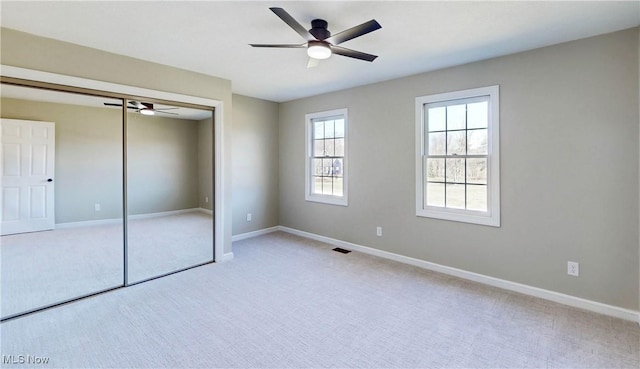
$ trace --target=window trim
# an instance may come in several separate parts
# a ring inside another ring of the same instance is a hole
[[[416,97],[415,102],[415,111],[416,123],[415,127],[416,151],[415,163],[416,183],[416,216],[432,218],[500,227],[500,183],[499,120],[499,85],[484,87]],[[488,173],[487,178],[488,212],[484,212],[462,209],[443,208],[424,205],[426,187],[424,171],[425,165],[425,149],[427,144],[425,140],[425,104],[444,103],[451,100],[468,99],[480,96],[489,96],[488,141],[488,150],[487,161]]]
[[[305,200],[333,205],[348,206],[348,108],[342,108],[328,111],[316,112],[305,115],[305,134],[306,138],[305,145]],[[312,194],[311,189],[312,168],[311,161],[313,158],[313,120],[320,118],[330,118],[339,116],[344,118],[344,154],[342,167],[343,187],[343,196],[338,196],[319,194]]]

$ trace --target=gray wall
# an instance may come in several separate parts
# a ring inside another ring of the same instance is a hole
[[[234,117],[233,128],[233,184],[234,188],[233,203],[233,231],[234,235],[271,227],[278,225],[278,184],[279,162],[278,133],[278,103],[233,94]],[[252,213],[252,221],[247,223],[246,218],[247,213]]]
[[[54,122],[56,131],[55,172],[55,205],[56,223],[61,223],[118,218],[122,216],[122,134],[121,111],[112,109],[2,98],[1,118],[19,119]],[[210,153],[201,160],[206,175],[211,175],[211,144],[201,147],[198,138],[199,121],[159,117],[149,117],[131,113],[129,117],[128,144],[128,194],[129,214],[143,214],[193,208],[198,207],[199,181],[199,152]],[[98,213],[93,206],[97,203],[102,206]],[[204,184],[211,185],[211,179]]]
[[[225,202],[225,213],[217,215],[223,222],[223,228],[216,230],[224,235],[224,253],[231,253],[231,220],[231,204],[232,199],[231,172],[232,105],[231,88],[231,81],[225,79],[150,62],[34,35],[5,28],[0,31],[0,62],[5,65],[83,78],[200,97],[222,101],[223,105],[223,122],[215,122],[223,125],[224,179],[222,196]]]
[[[494,59],[280,104],[280,224],[289,227],[424,260],[626,308],[637,310],[639,301],[639,247],[638,226],[639,186],[638,29],[632,29]],[[500,84],[502,224],[499,228],[424,218],[415,216],[414,127],[414,100],[416,96]],[[349,207],[344,207],[304,201],[305,113],[345,107],[349,109]],[[567,260],[580,262],[580,278],[566,275]],[[375,237],[375,226],[383,226],[384,237]]]
[[[198,121],[192,120],[177,119],[161,116],[146,116],[136,113],[128,113],[127,144],[128,148],[127,155],[127,190],[128,214],[132,215],[153,213],[195,208],[199,207],[198,197],[199,193],[198,152]]]

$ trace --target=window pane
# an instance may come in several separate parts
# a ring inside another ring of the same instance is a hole
[[[343,196],[343,178],[333,178],[333,195],[336,196]]]
[[[315,175],[312,179],[312,187],[311,192],[314,194],[322,194],[322,177],[315,177]]]
[[[317,121],[315,122],[314,123],[314,138],[317,139],[321,139],[325,137],[324,134],[324,122],[322,121]]]
[[[312,167],[313,165],[312,174],[315,176],[321,176],[322,174],[323,169],[322,168],[322,159],[312,159]]]
[[[344,147],[344,138],[337,138],[339,139],[335,139],[335,156],[343,157],[345,156]]]
[[[446,184],[446,208],[452,208],[465,209],[465,184]]]
[[[335,147],[335,143],[334,139],[326,139],[325,142],[325,155],[328,156],[334,156],[335,152],[334,147]]]
[[[475,130],[467,131],[468,155],[487,155],[488,129],[479,129]]]
[[[323,174],[321,175],[327,176],[331,175],[332,169],[332,159],[322,159],[323,165]]]
[[[428,118],[428,131],[443,131],[446,129],[445,120],[446,114],[445,116],[446,107],[440,107],[436,108],[432,108],[428,109],[427,120]]]
[[[487,204],[487,185],[467,185],[467,209],[471,210],[484,211],[488,211]]]
[[[445,159],[427,159],[427,181],[436,181],[445,182]]]
[[[466,175],[467,177],[467,183],[487,184],[487,158],[468,158],[467,161]]]
[[[335,136],[336,138],[343,137],[345,136],[344,127],[344,119],[339,119],[335,120]]]
[[[325,138],[331,138],[335,137],[334,128],[334,121],[332,120],[328,120],[330,121],[325,121]]]
[[[322,177],[322,184],[323,188],[322,193],[326,195],[331,195],[333,194],[332,185],[332,177]]]
[[[461,105],[453,105],[447,106],[447,130],[466,129],[466,104]]]
[[[429,139],[428,155],[446,155],[445,147],[446,148],[445,142],[446,136],[446,132],[436,132],[432,133],[428,133]]]
[[[447,155],[465,155],[466,143],[465,131],[456,131],[452,132],[447,132]]]
[[[426,183],[426,206],[432,206],[445,207],[445,184],[441,183]]]
[[[331,171],[331,175],[341,177],[343,176],[343,159],[334,159],[332,162]]]
[[[465,159],[446,159],[446,182],[455,183],[465,183]]]
[[[325,140],[321,139],[322,140],[314,140],[313,143],[314,148],[313,149],[313,156],[317,157],[321,157],[325,156],[325,151],[324,146]]]
[[[474,103],[467,105],[467,128],[488,128],[488,102],[484,102]]]

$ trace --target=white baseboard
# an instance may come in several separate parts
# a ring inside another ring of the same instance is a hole
[[[105,225],[122,224],[122,218],[118,218],[114,219],[105,219],[99,220],[83,221],[75,222],[61,223],[55,224],[55,229],[67,229],[84,227],[99,226]]]
[[[209,214],[214,214],[211,210],[200,208],[193,208],[189,209],[183,209],[171,211],[152,213],[144,214],[128,215],[127,219],[131,220],[148,219],[169,216],[195,212],[201,212]],[[116,218],[114,219],[108,219],[84,221],[64,223],[59,223],[55,225],[55,229],[66,229],[82,227],[99,226],[101,225],[122,224],[122,218]]]
[[[280,226],[275,226],[273,227],[267,228],[255,231],[240,234],[232,236],[232,242],[238,241],[258,236],[274,232],[282,229],[281,228]]]
[[[610,316],[640,323],[640,312],[561,293],[476,273],[397,254],[384,251],[303,231],[283,226],[277,226],[258,231],[242,234],[243,239],[276,231],[280,231],[323,242],[343,248],[364,253],[434,271],[472,281],[527,295],[594,312]]]
[[[233,252],[231,252],[223,254],[221,258],[218,258],[220,259],[215,261],[217,262],[225,262],[233,259],[234,257],[234,256]]]
[[[213,210],[202,208],[198,208],[197,210],[201,212],[206,214],[213,215]]]
[[[200,208],[191,208],[189,209],[182,209],[178,210],[161,212],[141,214],[132,215],[128,215],[127,219],[132,220],[147,219],[177,215],[188,213],[196,212],[200,212]]]

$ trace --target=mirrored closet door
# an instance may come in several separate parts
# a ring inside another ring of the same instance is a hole
[[[0,203],[0,319],[5,320],[45,308],[113,289],[141,282],[214,261],[214,164],[213,109],[182,103],[172,106],[152,101],[114,98],[115,94],[86,90],[61,86],[66,92],[49,89],[57,86],[35,83],[38,88],[22,86],[32,84],[28,81],[8,83],[2,82],[1,88]]]
[[[2,121],[1,134],[1,214],[0,225],[1,297],[0,314],[3,319],[124,285],[123,216],[123,133],[122,108],[104,104],[121,105],[123,100],[102,98],[70,93],[1,84]]]
[[[127,103],[129,112],[127,116],[127,235],[127,284],[133,284],[213,261],[214,257],[213,236],[213,126],[212,111],[173,106],[146,101],[129,101]]]

